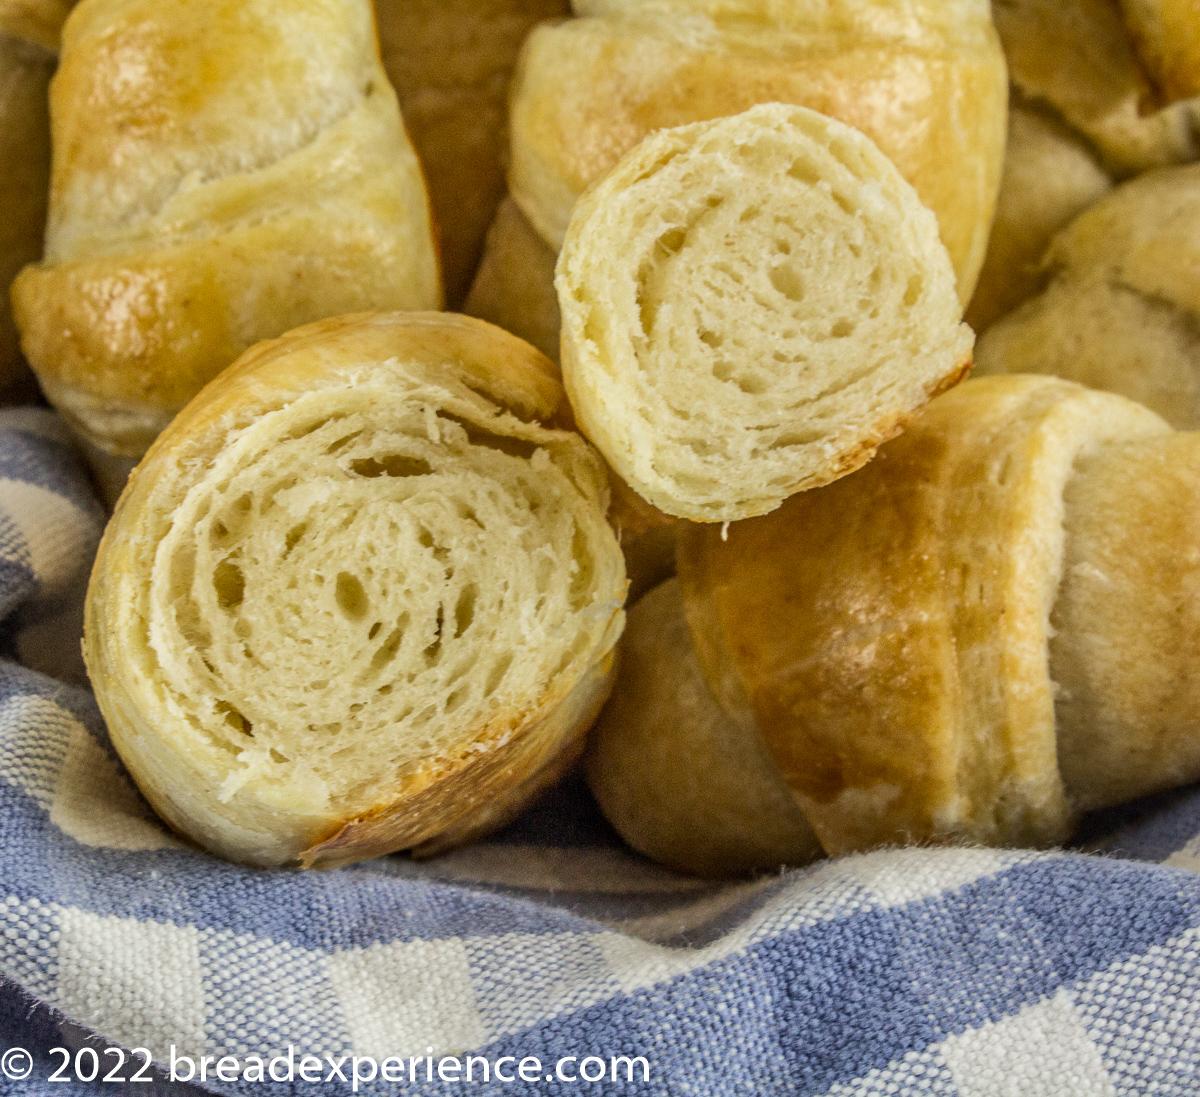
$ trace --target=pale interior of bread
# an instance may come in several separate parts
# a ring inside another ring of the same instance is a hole
[[[850,128],[803,108],[766,105],[729,119],[666,131],[648,139],[579,202],[558,265],[557,285],[563,316],[564,378],[580,423],[618,473],[646,499],[668,513],[697,520],[724,520],[768,512],[794,491],[826,482],[857,466],[942,384],[962,373],[970,353],[972,334],[961,324],[953,274],[933,216],[870,141]]]
[[[147,658],[158,664],[160,704],[228,770],[220,795],[229,799],[246,783],[345,812],[392,799],[408,777],[430,766],[448,766],[504,736],[544,700],[582,673],[613,619],[614,606],[596,600],[621,584],[620,561],[597,500],[585,491],[596,475],[578,438],[518,420],[460,384],[448,386],[432,372],[409,366],[344,387],[320,390],[263,416],[230,441],[185,496],[158,548],[150,584]]]

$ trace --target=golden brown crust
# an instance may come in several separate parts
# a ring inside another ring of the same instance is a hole
[[[781,26],[765,14],[725,20],[691,12],[647,10],[580,19],[532,32],[513,82],[510,192],[544,238],[558,247],[575,198],[652,130],[736,114],[758,103],[779,102],[807,106],[853,126],[872,138],[935,213],[957,274],[962,302],[969,300],[985,252],[1003,158],[1007,87],[1004,60],[985,4],[917,5],[899,19],[892,4],[838,5],[836,16],[812,6],[791,6]]]
[[[1200,655],[1200,435],[1182,432],[1110,447],[1080,462],[1066,493],[1067,550],[1063,578],[1052,618],[1051,667],[1057,687],[1058,757],[1067,791],[1080,810],[1100,809],[1200,778],[1200,677],[1195,672]]]
[[[521,43],[537,22],[570,14],[568,0],[374,0],[384,67],[398,95],[404,119],[423,167],[439,231],[448,306],[456,309],[466,294],[481,254],[485,235],[505,189],[502,160],[506,132],[506,91]]]
[[[249,345],[319,317],[368,309],[437,307],[440,289],[424,185],[378,56],[369,4],[362,0],[290,4],[284,13],[261,0],[209,0],[201,5],[160,5],[143,0],[84,0],[64,29],[63,58],[50,92],[54,155],[45,260],[21,273],[13,288],[14,308],[26,355],[57,401],[94,444],[112,453],[136,457],[186,400]]]
[[[776,760],[828,853],[841,853],[891,842],[962,839],[998,844],[1054,843],[1066,835],[1069,819],[1055,760],[1053,692],[1048,667],[1049,620],[1062,558],[1062,491],[1079,453],[1107,441],[1163,432],[1166,424],[1138,406],[1054,380],[1016,377],[969,382],[931,404],[922,417],[863,470],[819,492],[795,496],[773,515],[730,526],[727,542],[716,529],[690,528],[681,538],[679,561],[694,643],[709,681],[727,711],[747,699]]]
[[[678,581],[671,580],[651,591],[630,613],[629,626],[621,645],[621,664],[613,695],[593,732],[586,763],[589,785],[609,820],[633,849],[682,871],[706,876],[725,877],[807,863],[820,856],[820,847],[752,722],[730,719],[715,702],[704,681],[689,637]]]

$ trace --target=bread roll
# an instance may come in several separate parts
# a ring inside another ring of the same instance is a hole
[[[55,65],[61,27],[71,4],[64,0],[0,0],[0,205],[5,213],[0,221],[0,398],[27,376],[9,301],[9,286],[20,269],[41,255],[50,167],[50,139],[46,92]]]
[[[648,138],[578,202],[558,263],[564,381],[579,424],[619,476],[649,503],[668,514],[697,521],[721,522],[769,512],[795,492],[830,482],[865,463],[935,393],[957,382],[970,366],[972,335],[960,319],[953,272],[932,214],[869,139],[847,126],[801,107],[767,104],[730,118],[663,131]]]
[[[528,341],[557,364],[560,353],[560,314],[554,286],[554,274],[557,251],[542,240],[512,200],[506,197],[501,203],[488,233],[482,260],[464,307],[466,313],[493,323]]]
[[[1162,100],[1167,103],[1200,95],[1200,12],[1194,0],[1119,0],[1137,54]]]
[[[589,785],[609,820],[634,849],[684,872],[719,877],[813,861],[822,851],[751,719],[733,720],[713,700],[698,666],[685,621],[678,581],[673,579],[657,587],[630,611],[629,625],[621,645],[621,667],[614,692],[592,734],[586,764]]]
[[[531,27],[540,21],[570,13],[569,0],[374,0],[384,66],[399,98],[404,119],[423,167],[438,228],[447,301],[456,308],[465,297],[481,255],[485,235],[505,190],[502,155],[506,137],[506,95],[520,46]]]
[[[1200,690],[1188,685],[1200,648],[1199,436],[1173,434],[1159,416],[1129,401],[1052,378],[1004,377],[970,381],[932,403],[923,416],[863,470],[822,491],[795,496],[776,513],[728,529],[690,527],[681,540],[679,563],[692,639],[706,679],[727,712],[749,703],[769,750],[826,851],[835,855],[895,842],[972,842],[1001,845],[1052,845],[1068,836],[1075,813],[1200,777]]]
[[[1009,112],[1009,133],[1003,178],[987,254],[979,282],[964,319],[979,333],[1044,287],[1049,276],[1040,263],[1053,235],[1112,188],[1113,183],[1083,139],[1046,109],[1014,102]]]
[[[510,192],[545,241],[559,248],[576,198],[644,137],[657,129],[737,114],[756,104],[775,101],[806,106],[841,120],[869,135],[935,213],[957,275],[963,304],[969,299],[984,255],[1001,169],[1007,96],[1005,66],[985,0],[783,0],[736,0],[641,0],[635,3],[575,3],[582,18],[536,29],[528,39],[515,75],[512,94]]]
[[[1045,291],[990,328],[976,349],[978,374],[1020,373],[1055,374],[1135,399],[1154,409],[1178,429],[1200,429],[1200,259],[1200,164],[1151,172],[1123,185],[1080,216],[1054,238],[1046,257],[1054,277]]]
[[[1155,167],[1186,163],[1200,156],[1200,142],[1197,137],[1197,103],[1183,102],[1159,111],[1159,100],[1137,57],[1116,0],[998,0],[993,6],[996,27],[1002,40],[1012,82],[1025,98],[1048,105],[1099,151],[1105,170],[1122,179]]]
[[[435,308],[439,300],[438,275],[424,185],[379,58],[369,0],[299,0],[282,6],[265,0],[203,0],[167,5],[154,0],[83,0],[65,25],[61,65],[50,89],[54,156],[45,259],[21,272],[12,294],[23,345],[47,395],[83,437],[106,453],[135,458],[201,386],[253,343],[313,319],[366,308]]]
[[[619,547],[604,517],[608,489],[602,464],[578,434],[550,426],[564,399],[551,364],[527,344],[482,322],[448,314],[398,313],[322,321],[256,347],[202,391],[160,438],[130,480],[100,548],[88,596],[85,650],[89,671],[115,746],[148,800],[171,825],[217,855],[254,865],[343,863],[403,848],[440,849],[502,824],[574,760],[609,690],[626,584]]]

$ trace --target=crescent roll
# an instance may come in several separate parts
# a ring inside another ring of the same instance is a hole
[[[1200,429],[1200,178],[1200,164],[1150,172],[1124,184],[1083,213],[1053,238],[1045,259],[1051,279],[1045,290],[989,328],[976,349],[979,374],[1022,373],[1054,374],[1129,397],[1149,406],[1179,429]]]
[[[1043,288],[1050,275],[1040,263],[1054,234],[1112,189],[1113,183],[1086,142],[1047,109],[1015,102],[1009,112],[1009,133],[1003,178],[988,250],[978,285],[964,319],[979,333]]]
[[[22,359],[17,330],[12,317],[8,288],[21,268],[41,255],[50,168],[50,131],[47,104],[47,88],[56,63],[61,27],[71,5],[67,0],[0,0],[0,204],[5,212],[0,222],[0,396],[26,374]]]
[[[607,482],[603,464],[578,433],[555,426],[564,398],[552,365],[529,345],[481,321],[438,313],[396,313],[325,320],[256,346],[202,391],[164,432],[130,479],[100,548],[88,594],[85,652],[91,678],[115,746],[152,806],[176,829],[220,856],[255,865],[332,865],[401,849],[440,850],[504,823],[575,760],[611,685],[626,582],[620,549],[605,517]]]
[[[542,237],[558,249],[577,197],[642,139],[655,130],[737,114],[759,103],[778,102],[807,106],[865,132],[916,189],[924,204],[933,210],[956,273],[962,302],[968,302],[983,260],[999,182],[1004,147],[1007,83],[1004,61],[986,0],[914,0],[902,3],[892,0],[576,0],[577,19],[535,29],[526,42],[512,85],[510,193]]]
[[[748,705],[779,770],[827,852],[837,854],[896,842],[963,841],[1000,845],[1053,845],[1069,835],[1076,811],[1108,805],[1200,777],[1200,686],[1192,672],[1200,650],[1200,435],[1175,435],[1160,417],[1128,400],[1049,377],[1011,377],[973,380],[933,402],[922,417],[863,470],[824,490],[796,496],[771,516],[731,526],[726,541],[712,528],[690,527],[681,538],[679,563],[692,642],[710,688],[728,713]]]
[[[569,14],[569,0],[374,0],[384,67],[398,95],[404,119],[424,169],[438,232],[447,300],[454,308],[465,298],[482,251],[485,235],[505,190],[502,156],[506,137],[506,101],[508,86],[521,44],[531,28],[540,21]]]
[[[1200,655],[1200,434],[1174,433],[1162,419],[1130,401],[1053,378],[1013,376],[970,381],[934,401],[920,419],[865,468],[829,487],[794,497],[771,515],[732,525],[725,540],[715,527],[687,526],[678,550],[683,606],[668,583],[635,606],[616,688],[588,753],[588,777],[602,806],[632,845],[670,864],[717,876],[762,869],[782,853],[794,864],[812,859],[777,783],[781,782],[829,855],[909,842],[1051,845],[1066,839],[1078,814],[1200,779],[1200,683],[1192,671]]]
[[[1117,0],[997,0],[993,5],[995,24],[1002,41],[1013,85],[1026,100],[1048,106],[1099,153],[1104,169],[1117,178],[1125,178],[1156,167],[1187,163],[1200,157],[1200,139],[1197,134],[1200,103],[1187,100],[1159,110],[1158,96],[1138,58]]]
[[[661,131],[642,142],[577,203],[557,266],[564,379],[577,420],[617,474],[644,499],[666,514],[703,522],[723,522],[769,512],[793,493],[829,482],[864,464],[933,394],[956,383],[969,368],[973,336],[961,320],[953,272],[933,216],[871,140],[846,125],[801,107],[767,104],[734,117]]]
[[[673,578],[655,588],[630,610],[628,627],[621,644],[621,667],[613,693],[592,733],[586,763],[588,784],[608,819],[629,844],[643,854],[689,874],[720,877],[807,863],[821,856],[822,849],[747,712],[738,721],[730,718],[713,698],[701,672],[687,628],[679,582]]]
[[[23,348],[50,400],[86,440],[108,454],[138,457],[176,412],[208,381],[253,343],[314,319],[364,309],[438,307],[439,279],[424,184],[379,57],[370,0],[198,0],[184,4],[139,0],[83,0],[64,27],[62,58],[51,88],[53,163],[45,258],[20,273],[12,292]]]

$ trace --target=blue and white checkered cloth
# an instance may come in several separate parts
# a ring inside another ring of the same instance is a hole
[[[125,775],[80,677],[78,603],[103,520],[61,426],[48,411],[0,411],[0,615],[4,616],[0,696],[0,1048],[26,1047],[35,1060],[29,1079],[0,1082],[0,1094],[176,1093],[182,1086],[46,1081],[68,1050],[147,1047],[164,1068],[171,1048],[189,1057],[302,1055],[538,1057],[543,1066],[567,1057],[643,1056],[651,1077],[630,1082],[372,1082],[359,1093],[549,1092],[726,1095],[800,1094],[1055,1097],[1200,1093],[1200,874],[1200,794],[1179,793],[1090,824],[1087,841],[1108,856],[962,849],[897,851],[843,859],[751,882],[716,886],[662,870],[622,849],[577,779],[566,782],[522,820],[491,840],[421,865],[399,855],[331,872],[256,871],[227,864],[188,847],[158,823]],[[226,1083],[209,1078],[202,1089],[221,1093],[344,1093],[351,1083]]]

